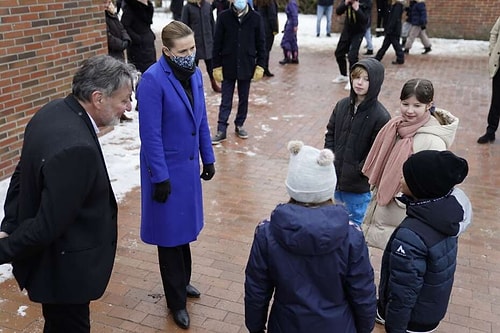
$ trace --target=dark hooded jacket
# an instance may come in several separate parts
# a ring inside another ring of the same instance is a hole
[[[385,327],[387,332],[396,333],[405,333],[409,330],[416,332],[427,332],[437,327],[446,313],[453,285],[458,247],[458,237],[470,224],[472,217],[471,204],[466,195],[459,189],[455,188],[452,193],[441,198],[417,202],[401,199],[406,205],[407,216],[392,235],[384,251],[382,259],[379,292],[379,313],[385,320]]]
[[[300,333],[304,332],[325,333],[335,332],[352,333],[369,333],[373,330],[376,307],[376,298],[373,270],[369,260],[368,250],[361,229],[348,221],[347,211],[340,205],[329,205],[311,208],[289,203],[278,205],[274,210],[269,221],[264,221],[257,227],[246,270],[245,291],[245,316],[246,326],[250,332],[262,332],[266,325],[270,298],[274,297],[267,328],[267,333]]]
[[[124,50],[131,44],[131,39],[126,30],[121,23],[117,15],[115,14],[111,14],[109,11],[105,10],[106,23],[107,27],[108,54],[113,57],[120,60],[125,61]]]
[[[328,123],[324,147],[332,150],[335,156],[334,162],[337,175],[337,186],[336,190],[354,193],[364,193],[370,190],[368,179],[361,171],[367,155],[379,131],[390,120],[390,115],[384,106],[377,100],[384,78],[384,67],[378,60],[367,58],[356,63],[353,67],[361,66],[368,72],[369,80],[369,86],[367,94],[362,103],[355,110],[355,100],[356,94],[351,87],[350,96],[342,99],[335,106]]]

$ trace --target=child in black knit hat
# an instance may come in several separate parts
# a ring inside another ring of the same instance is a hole
[[[400,182],[404,196],[398,199],[405,204],[407,216],[393,233],[385,249],[382,260],[377,315],[376,321],[385,326],[387,332],[431,332],[435,330],[446,313],[453,284],[458,246],[458,237],[468,226],[472,219],[472,211],[470,201],[463,191],[454,187],[464,180],[468,172],[467,161],[449,151],[439,151],[427,150],[411,155],[403,166],[403,177]]]

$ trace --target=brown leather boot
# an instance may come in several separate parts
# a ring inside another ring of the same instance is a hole
[[[221,93],[221,89],[218,85],[214,78],[210,78],[211,84],[213,91],[217,93]]]

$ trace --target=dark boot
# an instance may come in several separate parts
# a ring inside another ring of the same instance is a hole
[[[274,74],[270,72],[268,68],[267,67],[264,71],[264,76],[269,77],[273,77],[274,75]]]
[[[422,54],[426,54],[432,51],[431,47],[425,47],[424,52],[422,52]]]
[[[404,49],[406,42],[407,38],[405,38],[403,36],[401,43],[401,45]]]
[[[298,56],[298,51],[294,51],[293,54],[291,62],[293,64],[297,64],[299,63]]]
[[[490,132],[486,132],[484,135],[478,138],[477,143],[482,144],[483,144],[495,141],[495,133]]]
[[[219,93],[221,93],[221,87],[219,86],[218,85],[214,78],[212,78],[214,77],[210,78],[211,84],[211,86],[214,92]]]
[[[288,63],[291,63],[291,52],[283,50],[284,55],[284,59],[280,61],[279,60],[279,64],[284,65]]]

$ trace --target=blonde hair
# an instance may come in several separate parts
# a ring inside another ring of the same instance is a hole
[[[162,42],[163,46],[165,46],[170,49],[174,46],[175,40],[191,35],[195,35],[193,31],[190,27],[183,23],[179,21],[172,21],[163,28],[161,34]]]

